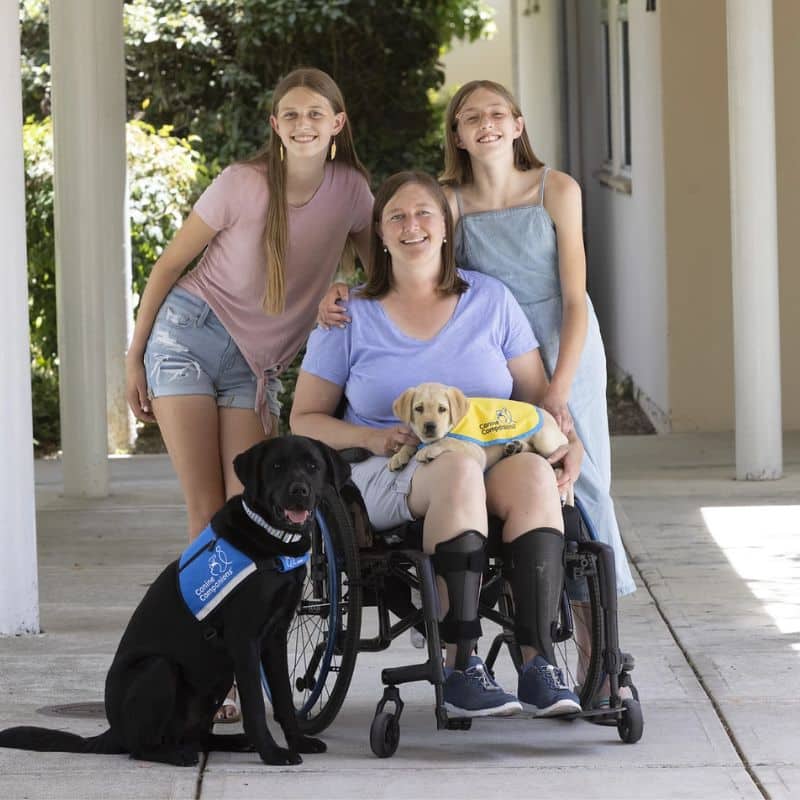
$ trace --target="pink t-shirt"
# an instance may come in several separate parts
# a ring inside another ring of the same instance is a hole
[[[258,379],[257,410],[269,431],[269,414],[263,403],[266,377],[279,375],[292,361],[314,326],[319,302],[330,285],[340,259],[348,234],[362,231],[370,224],[373,198],[366,179],[356,170],[346,165],[327,161],[322,185],[305,205],[288,209],[288,243],[285,269],[286,295],[285,312],[271,316],[262,310],[266,272],[263,236],[269,193],[264,168],[258,165],[236,164],[227,167],[204,192],[193,208],[205,223],[217,231],[197,266],[177,284],[206,301],[230,334]]]

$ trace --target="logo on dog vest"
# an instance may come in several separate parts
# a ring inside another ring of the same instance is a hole
[[[204,619],[238,586],[259,568],[253,561],[224,538],[218,536],[209,525],[190,545],[181,556],[178,563],[178,577],[179,589],[184,601],[191,612],[198,620]],[[298,557],[281,555],[274,558],[274,568],[277,572],[284,573],[305,565],[310,557],[310,552]]]
[[[190,545],[182,554],[178,562],[179,578],[179,587],[184,600],[189,609],[198,620],[202,620],[212,611],[243,581],[257,569],[255,563],[225,539],[218,537],[209,525]]]
[[[518,401],[483,398],[471,398],[467,413],[446,436],[468,441],[483,447],[505,444],[518,439],[526,439],[538,432],[544,422],[535,405]]]

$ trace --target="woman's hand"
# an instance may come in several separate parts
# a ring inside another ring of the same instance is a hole
[[[419,440],[409,427],[401,423],[388,428],[382,428],[372,429],[368,437],[368,449],[376,455],[390,457],[399,452],[404,445],[415,447],[419,444]]]
[[[136,418],[145,422],[151,422],[155,421],[148,395],[145,369],[142,356],[129,352],[126,358],[126,395],[127,401]]]
[[[349,297],[349,289],[346,283],[339,282],[332,284],[319,304],[317,322],[323,329],[327,330],[333,326],[343,327],[351,321],[346,312],[345,304]]]
[[[569,438],[568,444],[561,447],[549,456],[547,460],[551,464],[559,467],[556,471],[557,484],[562,495],[578,479],[584,452],[582,443],[573,432]]]
[[[547,390],[543,399],[540,404],[544,408],[552,414],[563,433],[567,435],[574,429],[573,420],[567,404],[568,402],[568,395],[559,391],[551,384]]]

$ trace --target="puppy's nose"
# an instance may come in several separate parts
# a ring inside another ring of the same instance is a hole
[[[433,436],[436,432],[436,424],[432,422],[426,422],[423,426],[423,431],[426,436]]]
[[[293,481],[289,486],[289,494],[293,497],[306,498],[310,496],[310,491],[309,487],[305,482]]]

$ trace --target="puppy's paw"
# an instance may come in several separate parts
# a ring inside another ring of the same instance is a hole
[[[422,463],[429,463],[446,451],[441,445],[434,444],[425,447],[418,451],[416,455],[417,460]]]
[[[292,743],[293,747],[298,753],[315,754],[326,752],[327,746],[323,741],[312,737],[302,736]]]
[[[503,452],[505,456],[511,456],[520,453],[525,449],[522,441],[518,440],[513,440],[505,444],[503,448]]]
[[[260,755],[263,762],[268,765],[282,766],[289,765],[296,765],[302,763],[302,757],[295,751],[284,748],[277,747]]]
[[[391,471],[400,471],[406,466],[410,459],[402,450],[390,457],[387,467]]]

